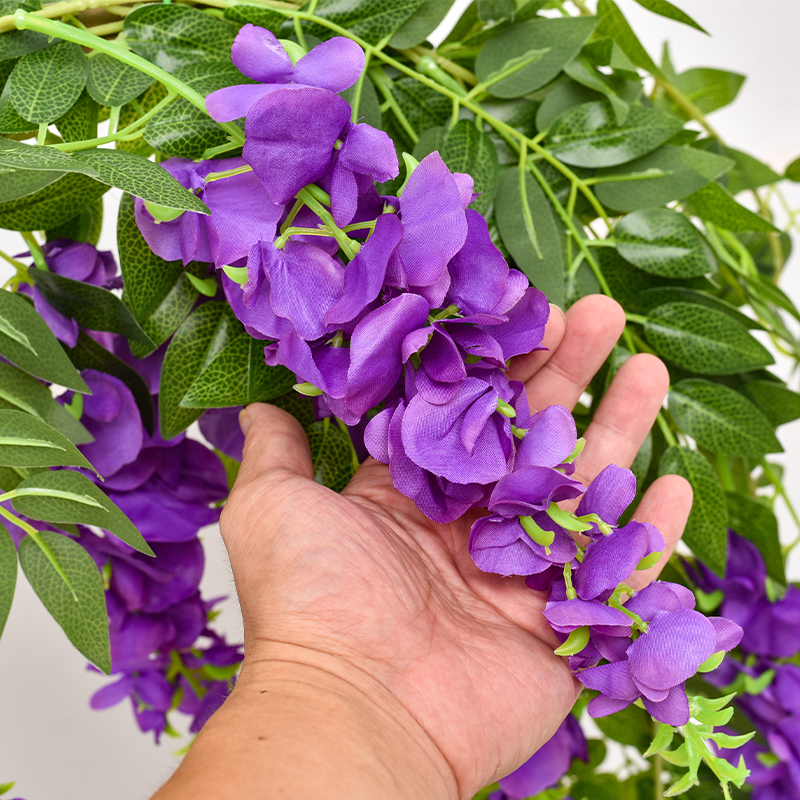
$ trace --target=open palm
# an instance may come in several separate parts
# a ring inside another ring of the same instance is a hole
[[[515,769],[552,735],[573,704],[581,687],[571,676],[564,659],[552,654],[558,642],[541,613],[547,597],[526,587],[524,580],[483,573],[473,564],[466,547],[473,514],[447,525],[434,524],[393,487],[387,466],[369,459],[340,495],[314,483],[309,448],[300,424],[276,407],[257,404],[245,411],[248,428],[242,469],[223,516],[222,527],[243,612],[246,651],[245,670],[277,660],[315,664],[379,692],[417,720],[451,769],[462,798]],[[532,411],[557,403],[572,408],[615,344],[625,320],[620,308],[610,300],[596,295],[576,303],[565,317],[554,310],[544,339],[548,350],[518,358],[509,376],[525,382]],[[642,354],[629,359],[618,372],[586,434],[587,443],[575,477],[587,483],[609,462],[628,467],[656,417],[668,385],[666,370],[656,358]],[[659,526],[671,552],[681,534],[691,503],[691,490],[682,478],[667,475],[650,487],[635,516]],[[659,566],[633,577],[639,588],[657,575]]]

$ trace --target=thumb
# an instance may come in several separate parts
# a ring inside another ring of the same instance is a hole
[[[298,420],[288,413],[274,406],[262,403],[253,403],[241,411],[239,418],[240,425],[245,436],[243,459],[236,483],[251,482],[270,472],[290,473],[310,479],[313,478],[313,468],[308,440],[304,431]]]

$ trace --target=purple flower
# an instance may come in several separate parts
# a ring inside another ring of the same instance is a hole
[[[254,243],[262,239],[271,241],[275,236],[277,224],[284,210],[282,205],[273,203],[254,173],[246,172],[207,182],[206,178],[210,173],[232,170],[247,166],[243,158],[204,161],[198,164],[188,159],[172,158],[160,164],[184,187],[191,190],[205,202],[211,212],[210,216],[186,211],[172,221],[157,221],[149,212],[143,200],[134,197],[135,218],[140,231],[154,253],[168,261],[181,260],[185,265],[192,261],[214,262],[217,267],[228,265],[246,256]]]
[[[244,435],[239,425],[238,417],[243,406],[235,406],[227,408],[210,409],[200,418],[199,425],[201,433],[212,446],[234,460],[241,462],[244,442]]]
[[[565,719],[551,739],[541,746],[532,757],[516,770],[498,782],[507,800],[524,800],[558,784],[561,778],[567,773],[574,757],[588,762],[588,747],[585,737],[577,720],[570,714]]]

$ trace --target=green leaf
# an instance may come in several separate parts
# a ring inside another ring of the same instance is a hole
[[[200,374],[230,342],[235,332],[241,325],[226,302],[213,301],[201,305],[190,314],[176,332],[166,353],[162,370],[159,399],[160,428],[162,437],[169,439],[177,435],[202,415],[202,409],[180,407],[181,400]]]
[[[639,5],[656,14],[677,21],[694,28],[699,31],[708,35],[708,32],[694,20],[684,12],[666,0],[636,0]]]
[[[699,276],[711,271],[701,236],[697,230],[685,216],[667,208],[649,208],[628,214],[620,220],[614,231],[618,251],[623,258],[646,272],[672,278],[685,278]]]
[[[108,149],[92,149],[79,151],[71,155],[47,146],[27,145],[0,138],[0,165],[21,169],[73,172],[78,172],[157,204],[171,208],[208,213],[207,207],[193,193],[181,186],[175,178],[163,168],[144,158],[130,153]]]
[[[198,62],[209,62],[230,63],[230,52],[238,27],[226,20],[222,20],[194,8],[175,4],[141,5],[125,18],[123,32],[126,44],[136,53],[171,73],[188,64]]]
[[[614,39],[623,51],[635,65],[644,69],[654,75],[660,75],[661,72],[643,47],[620,10],[613,0],[598,0],[597,15],[601,18],[597,28],[597,34],[604,34]]]
[[[754,380],[746,384],[746,391],[765,415],[772,425],[776,427],[800,418],[800,394],[777,382],[762,380]]]
[[[595,187],[595,193],[604,205],[623,211],[631,211],[662,206],[671,201],[681,199],[725,174],[734,165],[731,160],[717,154],[691,147],[678,147],[671,145],[664,145],[651,153],[621,166],[597,171],[597,177],[602,177],[604,181]],[[655,176],[637,180],[607,181],[610,177],[618,175],[624,177],[649,175]]]
[[[647,340],[663,357],[681,367],[694,372],[711,375],[733,374],[761,368],[775,362],[771,354],[741,325],[725,313],[704,305],[682,302],[674,302],[658,306],[650,311],[644,327]]]
[[[139,96],[153,83],[153,79],[140,71],[106,54],[97,52],[89,60],[89,67],[86,87],[89,94],[99,103],[110,107],[115,106],[121,106]]]
[[[11,59],[46,48],[51,45],[51,39],[47,35],[28,30],[12,30],[4,32],[0,38],[0,62]],[[31,3],[20,2],[16,3],[4,3],[0,11],[0,15],[12,15],[17,8],[29,11],[39,10],[42,6]]]
[[[0,204],[26,197],[48,186],[66,173],[56,171],[51,172],[19,170],[3,167],[0,171],[2,178],[0,182]]]
[[[156,82],[133,102],[123,105],[120,114],[118,128],[123,128],[138,120],[143,114],[152,110],[155,105],[167,96],[167,91],[161,83]],[[128,141],[117,141],[116,149],[146,157],[153,152],[151,147],[142,137]]]
[[[758,456],[783,450],[767,419],[756,406],[736,391],[720,384],[698,379],[688,379],[680,382],[672,387],[669,394],[669,410],[678,425],[702,447],[729,456]]]
[[[155,114],[147,123],[143,134],[144,138],[157,152],[169,157],[200,158],[206,149],[216,147],[226,142],[228,134],[212,119],[204,112],[181,97]]]
[[[94,369],[119,378],[131,390],[142,418],[142,422],[148,432],[152,435],[154,431],[154,419],[153,402],[149,387],[139,372],[106,349],[86,332],[80,331],[75,347],[67,350],[70,360],[79,370]]]
[[[726,176],[727,187],[733,196],[744,191],[779,182],[782,178],[767,165],[752,156],[741,151],[726,147],[724,151],[725,155],[733,158],[735,163],[733,168]]]
[[[108,331],[120,334],[132,342],[138,342],[154,350],[156,345],[142,329],[125,304],[112,292],[103,288],[32,267],[27,271],[44,297],[55,309],[68,318],[74,318],[83,327],[90,330]]]
[[[368,43],[374,45],[396,32],[426,0],[392,0],[391,4],[382,0],[320,0],[316,7],[315,14],[348,30]],[[315,36],[327,39],[336,34],[321,26],[304,23],[303,28]]]
[[[739,204],[728,191],[718,183],[710,183],[685,198],[692,212],[704,220],[731,231],[755,231],[778,232],[777,228],[770,222]]]
[[[639,449],[630,468],[636,478],[637,486],[641,487],[643,485],[650,467],[653,453],[653,443],[652,432],[648,431],[647,435]]]
[[[782,585],[786,585],[784,561],[779,535],[777,518],[765,500],[740,494],[726,493],[729,524],[737,533],[756,545],[764,560],[768,575]]]
[[[654,308],[669,303],[688,303],[712,308],[725,314],[733,319],[746,329],[766,330],[762,324],[739,311],[735,306],[711,294],[679,286],[663,286],[649,289],[637,295],[633,301],[631,310],[640,313],[648,314]]]
[[[597,718],[596,722],[601,731],[610,738],[625,745],[635,746],[641,753],[647,749],[651,740],[651,719],[648,713],[634,704],[609,716]]]
[[[309,440],[314,470],[314,480],[340,493],[347,485],[358,467],[349,433],[330,418],[326,418],[307,427],[306,432]]]
[[[9,614],[14,594],[17,575],[17,552],[13,540],[5,527],[0,522],[0,634],[1,636]]]
[[[565,299],[565,283],[566,267],[559,230],[550,204],[536,180],[527,171],[524,178],[527,197],[536,228],[535,232],[541,254],[540,258],[530,237],[524,220],[518,168],[511,168],[501,174],[495,199],[495,217],[504,244],[514,259],[518,268],[524,272],[535,287],[546,294],[550,301],[562,307]]]
[[[488,136],[477,129],[474,123],[468,120],[460,120],[448,133],[444,147],[441,152],[442,158],[452,172],[461,172],[470,174],[475,182],[474,191],[482,194],[469,206],[484,215],[493,202],[499,178],[499,166],[496,148]]]
[[[58,226],[48,229],[45,233],[47,241],[64,238],[97,245],[102,228],[103,212],[103,205],[101,199],[73,218]]]
[[[454,0],[424,0],[422,4],[416,9],[396,31],[389,43],[393,47],[400,49],[407,49],[423,43],[432,31],[436,29],[442,21],[453,4]]]
[[[83,444],[93,441],[92,435],[60,404],[54,399],[49,390],[33,377],[9,364],[0,363],[0,408],[16,408],[41,419],[67,437],[75,444]]]
[[[133,216],[133,201],[129,195],[124,195],[120,204],[117,228],[117,237],[121,268],[124,280],[123,300],[149,337],[158,344],[164,343],[191,311],[199,293],[190,283],[181,262],[168,262],[153,253],[142,236]],[[146,353],[138,351],[134,355],[145,355]]]
[[[62,628],[72,643],[85,657],[106,674],[110,674],[111,664],[107,613],[102,578],[92,558],[79,544],[54,531],[40,531],[38,537],[56,560],[72,587],[71,591],[44,552],[30,536],[23,538],[19,550],[20,564],[30,584],[49,612]]]
[[[296,383],[295,375],[283,366],[267,366],[264,359],[264,341],[252,338],[241,325],[233,324],[227,344],[199,374],[180,402],[182,408],[213,408],[234,406],[269,400],[286,392]]]
[[[241,24],[250,23],[268,29],[277,36],[280,32],[282,26],[289,21],[286,16],[265,6],[256,6],[244,4],[228,5],[224,10],[224,19]]]
[[[93,469],[91,465],[68,438],[37,417],[21,411],[10,409],[0,409],[0,464],[13,467],[77,466]]]
[[[651,108],[633,105],[625,125],[619,127],[615,121],[613,109],[607,101],[582,104],[567,111],[554,122],[549,133],[550,151],[564,162],[575,166],[590,167],[606,167],[631,161],[655,149],[683,127],[681,121]]]
[[[6,291],[0,291],[0,354],[25,371],[37,377],[83,393],[89,393],[89,389],[65,354],[60,344],[44,321],[34,309],[32,305],[20,296]]]
[[[543,57],[491,86],[489,90],[493,96],[504,98],[521,97],[548,83],[575,57],[594,31],[598,21],[596,17],[567,17],[549,19],[539,18],[516,24],[489,40],[480,50],[475,67],[479,81],[483,82],[502,70],[510,61],[524,57],[533,50],[547,50]]]
[[[797,158],[787,166],[783,176],[789,180],[795,182],[800,182],[800,158]]]
[[[153,556],[153,551],[127,516],[90,480],[78,472],[62,470],[43,472],[26,479],[15,488],[16,497],[11,500],[16,512],[33,519],[54,523],[73,523],[96,526],[113,534],[139,552]]]
[[[590,102],[602,100],[598,93],[571,79],[564,81],[560,81],[549,91],[536,112],[536,130],[545,131],[564,112],[579,105]]]
[[[11,102],[18,113],[27,120],[36,123],[49,123],[55,121],[71,108],[80,95],[86,82],[87,68],[86,58],[79,45],[69,42],[60,42],[50,47],[22,56],[16,65],[8,81]]]
[[[108,190],[108,186],[82,174],[66,174],[53,181],[54,172],[39,172],[43,187],[19,200],[12,200],[0,203],[0,228],[19,231],[44,230],[64,223],[95,202]]]
[[[425,131],[432,127],[445,125],[449,120],[452,109],[451,100],[435,90],[423,85],[413,78],[407,77],[392,82],[391,91],[395,98],[398,105],[413,129],[420,135]],[[410,152],[413,148],[413,142],[407,141],[407,134],[403,132],[401,127],[399,136],[393,135],[396,145],[406,141],[408,145],[406,149]],[[391,120],[392,116],[387,112],[384,120]]]
[[[65,141],[81,141],[96,138],[99,113],[99,106],[88,94],[84,89],[75,104],[61,117],[55,123],[60,134]]]
[[[382,115],[380,104],[375,87],[372,81],[367,78],[363,81],[360,98],[357,111],[359,119],[363,118],[363,122],[381,130],[383,126]],[[352,107],[355,101],[355,94],[356,84],[340,94]]]
[[[731,103],[736,97],[745,79],[744,75],[717,69],[705,68],[694,68],[686,71],[676,76],[675,84],[684,95],[705,114],[712,112]],[[674,111],[688,120],[689,116],[677,106]]]
[[[694,497],[692,508],[682,540],[708,567],[721,576],[725,573],[727,546],[727,516],[724,492],[718,477],[706,458],[698,452],[682,446],[674,446],[666,449],[659,466],[659,475],[678,474],[687,479],[693,487]]]

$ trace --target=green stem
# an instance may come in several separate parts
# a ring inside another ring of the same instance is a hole
[[[354,91],[351,104],[352,111],[351,120],[354,124],[358,120],[364,80],[366,79],[367,72],[371,56],[371,52],[367,52],[365,55],[365,66],[355,85]]]
[[[370,75],[379,90],[384,97],[399,123],[411,139],[415,145],[419,140],[419,136],[409,121],[397,102],[391,89],[390,82],[381,69],[377,68],[370,69]],[[426,79],[422,82],[431,83],[435,86],[440,86],[435,82]],[[409,70],[414,76],[419,74]],[[450,92],[442,92],[450,96]],[[420,75],[420,81],[425,77]]]
[[[138,0],[67,0],[63,2],[57,2],[46,5],[43,9],[30,13],[43,19],[60,17],[79,13],[90,8],[112,7],[128,3],[140,2]],[[0,33],[15,29],[14,15],[0,16]]]
[[[760,462],[765,475],[772,483],[777,493],[783,500],[799,532],[800,530],[800,517],[797,512],[787,494],[781,480],[774,472],[765,458],[761,457]],[[785,553],[791,552],[800,542],[800,533],[797,538],[790,544],[783,549]]]
[[[121,106],[114,106],[109,109],[108,130],[108,135],[113,135],[117,126],[119,119],[121,111]]]
[[[25,242],[28,246],[36,267],[44,271],[49,272],[49,268],[39,245],[32,232],[21,232],[21,235]]]
[[[356,256],[356,250],[352,247],[356,243],[347,236],[336,224],[330,212],[318,201],[314,198],[306,187],[298,192],[297,197],[303,201],[306,205],[318,215],[323,222],[330,230],[331,234],[345,253],[350,261]]]
[[[657,423],[668,446],[673,447],[678,445],[678,442],[668,424],[664,415],[663,411],[659,411],[657,418]]]
[[[244,166],[223,171],[209,173],[205,179],[205,184],[218,180],[250,172],[253,168],[249,165],[244,165]]]
[[[294,26],[295,34],[301,47],[308,53],[308,47],[306,42],[304,33],[302,27],[301,21],[299,17],[295,17],[294,22]]]
[[[62,23],[39,17],[18,8],[13,17],[16,27],[20,30],[32,30],[102,52],[138,70],[160,82],[169,90],[181,96],[206,114],[205,97],[169,73],[138,55],[125,49],[119,45]],[[220,127],[227,131],[236,142],[244,143],[244,134],[234,122],[219,123]]]
[[[37,138],[37,145],[41,146],[45,144],[46,139],[48,131],[48,123],[40,123],[38,127]]]
[[[720,136],[708,122],[702,111],[692,102],[673,84],[661,75],[653,75],[657,86],[663,90],[673,101],[676,105],[680,108],[692,119],[698,122],[706,131],[710,136],[715,137],[719,141],[720,145],[724,145]]]

